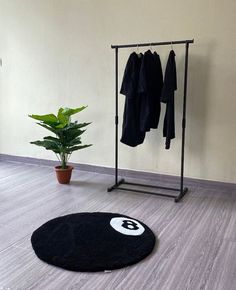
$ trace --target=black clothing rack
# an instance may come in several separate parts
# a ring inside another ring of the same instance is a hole
[[[141,43],[132,44],[116,45],[111,45],[111,49],[115,49],[115,184],[107,189],[108,192],[117,189],[126,191],[130,191],[156,195],[161,196],[174,198],[176,202],[180,201],[185,194],[187,193],[188,189],[186,186],[185,188],[183,183],[184,179],[184,160],[185,138],[186,116],[186,109],[187,87],[188,65],[188,60],[189,44],[194,43],[194,39],[190,40],[167,41],[163,42]],[[120,48],[143,47],[148,46],[171,45],[175,44],[185,44],[185,59],[184,82],[183,109],[182,122],[182,134],[181,157],[181,164],[180,187],[178,188],[166,187],[162,186],[158,186],[147,184],[134,183],[130,182],[126,182],[125,179],[120,179],[118,182],[118,51]],[[150,188],[158,188],[164,190],[177,191],[178,193],[177,195],[173,195],[169,194],[159,193],[143,190],[137,190],[132,188],[122,187],[120,186],[123,184],[131,185]]]

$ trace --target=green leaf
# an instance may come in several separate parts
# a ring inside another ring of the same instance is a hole
[[[68,133],[68,137],[70,137],[70,139],[74,139],[82,135],[86,130],[81,130],[77,129],[79,130],[69,130]]]
[[[67,143],[69,143],[73,140],[77,138],[83,133],[84,133],[84,130],[75,129],[72,129],[68,130],[63,130],[62,134],[63,138],[62,136],[63,140]]]
[[[44,138],[45,141],[49,141],[53,143],[59,147],[57,148],[61,148],[63,145],[60,139],[49,136],[45,137]]]
[[[68,147],[76,145],[81,144],[81,138],[79,137],[80,138],[76,138],[70,141],[67,146],[70,146]]]
[[[63,112],[64,109],[62,108],[61,107],[58,111],[57,117],[60,123],[60,124],[55,127],[59,128],[63,128],[67,125],[68,125],[70,120],[69,116],[64,115]]]
[[[77,121],[73,122],[72,121],[69,125],[68,123],[68,127],[67,125],[65,129],[67,130],[70,129],[74,128],[72,129],[79,129],[89,125],[90,123],[91,125],[91,122],[87,123],[79,123],[79,125]]]
[[[54,133],[54,134],[58,134],[59,130],[55,129],[57,128],[51,127],[48,125],[47,125],[40,123],[36,123],[39,125]]]
[[[32,144],[43,147],[47,150],[51,150],[52,151],[55,153],[60,153],[61,149],[60,151],[61,148],[56,144],[54,143],[56,142],[46,140],[42,141],[38,140],[37,141],[29,142]]]
[[[76,109],[69,108],[65,108],[62,110],[62,114],[66,116],[70,116],[82,111],[83,110],[88,107],[86,106],[81,106],[83,107],[74,108]]]
[[[87,126],[93,122],[88,122],[90,123],[81,123],[77,125],[79,129],[80,128]]]
[[[59,129],[63,129],[66,125],[66,124],[61,123],[63,124],[56,125],[55,128]]]
[[[51,141],[49,140],[53,141],[60,142],[60,139],[50,136],[46,136],[45,138],[44,136],[44,140],[48,140]]]
[[[48,114],[44,115],[29,115],[29,117],[33,118],[33,119],[41,121],[47,124],[53,124],[58,123],[58,121],[57,117],[53,114]]]
[[[90,145],[85,145],[75,146],[67,148],[66,149],[66,153],[69,154],[73,152],[74,151],[86,148],[92,146],[92,144],[88,144]]]

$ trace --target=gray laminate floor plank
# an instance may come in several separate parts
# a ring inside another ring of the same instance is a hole
[[[220,289],[235,290],[236,288],[236,261],[235,257],[236,247],[236,241],[231,241],[227,239],[223,241],[223,242],[219,252],[217,256],[212,270],[206,285],[206,289],[211,290],[211,289],[222,290]]]
[[[74,170],[71,185],[60,185],[56,182],[53,169],[49,167],[16,163],[0,162],[0,289],[40,289],[53,290],[82,289],[86,290],[97,289],[135,289],[182,290],[186,289],[229,290],[236,289],[236,264],[235,260],[236,252],[236,193],[226,188],[225,190],[193,185],[189,194],[185,197],[183,202],[175,204],[171,199],[131,192],[115,191],[108,193],[105,189],[115,181],[112,176]],[[138,264],[108,273],[79,273],[68,271],[48,265],[37,258],[31,247],[30,238],[33,231],[43,223],[55,217],[71,213],[85,211],[101,211],[122,213],[143,221],[151,228],[158,238],[156,246],[152,254]]]

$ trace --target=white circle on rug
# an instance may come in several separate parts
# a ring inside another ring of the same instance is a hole
[[[136,220],[125,217],[115,217],[117,218],[112,218],[110,222],[111,227],[117,231],[125,235],[137,236],[143,234],[143,233],[145,230],[145,228],[137,221]]]

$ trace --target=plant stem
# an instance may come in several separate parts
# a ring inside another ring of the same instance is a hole
[[[61,155],[61,167],[62,169],[66,169],[67,168],[66,161],[66,154],[63,152]]]

